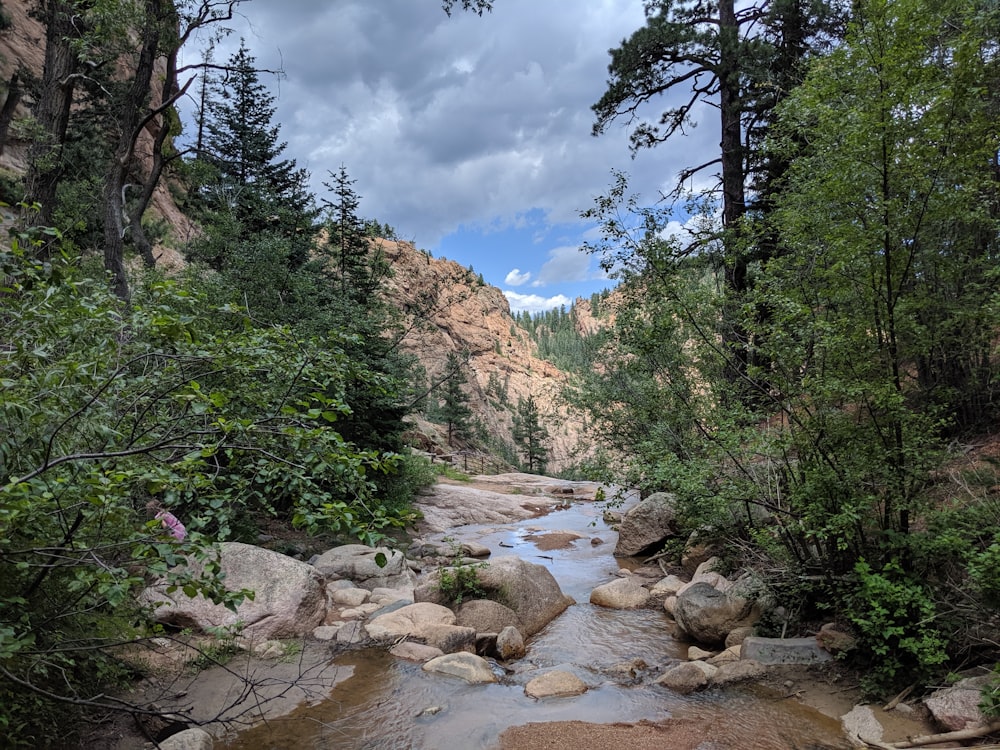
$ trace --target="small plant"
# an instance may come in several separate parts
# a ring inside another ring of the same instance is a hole
[[[985,717],[990,720],[996,720],[1000,719],[1000,662],[993,667],[993,677],[989,683],[983,687],[979,706]]]
[[[486,593],[479,580],[478,571],[488,566],[486,562],[470,564],[463,562],[461,545],[452,538],[445,538],[451,548],[452,565],[438,570],[438,589],[451,606],[459,606],[464,600],[484,598]]]

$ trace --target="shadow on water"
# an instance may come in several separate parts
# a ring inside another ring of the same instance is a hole
[[[496,556],[512,554],[546,565],[577,603],[530,641],[527,658],[497,670],[498,685],[469,685],[455,678],[423,672],[418,664],[396,659],[379,648],[346,653],[336,659],[337,665],[353,668],[352,676],[335,686],[328,699],[245,731],[221,744],[229,750],[362,749],[464,750],[497,748],[500,733],[510,727],[531,723],[567,721],[602,723],[676,720],[695,725],[711,750],[829,750],[846,748],[837,722],[810,709],[759,689],[712,691],[681,697],[651,682],[664,666],[683,657],[687,647],[670,637],[665,614],[653,610],[617,611],[589,605],[590,589],[611,579],[619,566],[612,556],[614,534],[600,522],[600,509],[592,503],[574,503],[569,509],[513,526],[464,527],[451,533],[454,538],[487,544]],[[577,674],[589,687],[581,696],[537,701],[524,695],[524,685],[533,678],[556,667]],[[557,530],[571,530],[582,536],[564,548],[541,551],[537,540]],[[639,657],[650,666],[634,675],[611,668]],[[591,544],[594,537],[608,539],[604,544]]]

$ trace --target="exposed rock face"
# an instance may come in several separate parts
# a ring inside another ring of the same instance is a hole
[[[236,542],[220,544],[220,563],[227,589],[231,591],[249,589],[255,592],[255,599],[243,601],[235,613],[223,606],[214,604],[200,595],[192,599],[179,590],[167,594],[165,583],[154,584],[139,597],[143,602],[156,605],[154,616],[158,622],[182,628],[191,627],[204,631],[212,627],[243,625],[243,635],[256,641],[299,636],[310,632],[323,622],[326,612],[326,596],[325,583],[321,575],[313,566],[270,550]]]
[[[652,551],[662,542],[677,535],[675,501],[672,495],[665,493],[655,493],[641,501],[627,512],[623,518],[619,530],[619,538],[614,554],[618,556],[633,556]]]
[[[673,607],[672,614],[683,631],[696,641],[711,645],[724,643],[729,633],[736,628],[752,624],[759,616],[753,605],[749,600],[719,590],[706,582],[697,582],[682,591],[677,597]]]

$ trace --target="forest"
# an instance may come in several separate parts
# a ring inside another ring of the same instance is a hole
[[[571,474],[677,496],[684,530],[724,548],[727,566],[755,571],[761,588],[784,601],[786,619],[764,624],[778,632],[814,621],[837,621],[852,628],[860,642],[851,657],[872,696],[938,679],[966,665],[1000,663],[1000,457],[981,446],[996,446],[1000,264],[1000,11],[991,0],[717,0],[647,0],[644,25],[611,51],[605,94],[593,105],[594,135],[624,123],[635,151],[671,148],[692,126],[695,107],[707,104],[721,136],[717,155],[676,175],[676,190],[657,196],[634,195],[623,172],[581,217],[601,225],[602,238],[588,246],[617,286],[587,302],[601,329],[582,334],[573,309],[516,318],[545,356],[571,374],[564,398],[589,421],[591,441]],[[398,347],[403,324],[384,292],[392,271],[371,240],[392,228],[360,215],[360,198],[345,167],[326,175],[324,196],[310,194],[307,171],[286,156],[272,96],[245,43],[229,59],[180,63],[179,51],[199,33],[221,31],[239,3],[208,0],[46,0],[35,7],[46,28],[44,73],[7,80],[0,135],[31,135],[26,171],[0,174],[8,239],[0,250],[0,569],[0,730],[14,747],[56,746],[78,717],[131,708],[106,696],[135,676],[119,649],[153,632],[134,596],[151,575],[170,575],[177,587],[234,606],[250,592],[227,592],[213,569],[213,541],[252,539],[261,519],[368,543],[382,541],[411,521],[410,499],[434,474],[404,443],[405,416],[425,407],[424,373]],[[155,191],[166,187],[199,233],[183,246],[185,269],[166,274],[156,255],[168,228],[149,208]],[[518,405],[514,436],[529,470],[545,471],[544,435],[530,399]],[[457,359],[438,406],[450,437],[470,431]],[[181,147],[176,102],[186,92],[200,101],[193,145]],[[156,513],[166,510],[187,522],[183,540],[164,540]],[[987,712],[1000,713],[1000,680],[983,695]],[[443,7],[483,14],[492,4],[465,0]],[[188,557],[205,563],[196,577],[179,564]],[[681,105],[655,112],[670,92]],[[32,115],[11,120],[19,100]],[[665,230],[680,215],[687,232]]]

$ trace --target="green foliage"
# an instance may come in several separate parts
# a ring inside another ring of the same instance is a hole
[[[437,414],[447,426],[448,446],[454,446],[454,439],[467,437],[471,431],[471,423],[472,411],[469,405],[469,396],[462,387],[468,380],[462,368],[468,360],[468,356],[461,357],[456,352],[448,352],[444,381],[440,391],[441,404]]]
[[[513,417],[513,440],[524,462],[524,466],[529,473],[544,473],[548,457],[547,441],[549,436],[547,430],[541,423],[539,409],[532,395],[519,399],[516,411]]]
[[[982,698],[979,706],[983,713],[988,719],[995,720],[1000,719],[1000,664],[995,664],[993,670],[994,674],[992,679],[982,692]]]
[[[871,660],[862,688],[871,693],[884,693],[916,680],[925,679],[947,659],[944,640],[935,627],[935,608],[927,590],[921,583],[908,578],[898,563],[887,563],[879,573],[862,560],[854,567],[859,579],[858,589],[853,596],[848,616],[861,635],[860,647]]]
[[[479,583],[478,571],[488,566],[486,562],[471,564],[463,562],[461,544],[450,538],[445,538],[451,545],[451,555],[453,562],[452,566],[442,567],[438,570],[437,586],[439,591],[451,607],[456,607],[466,600],[484,598],[486,592]]]

